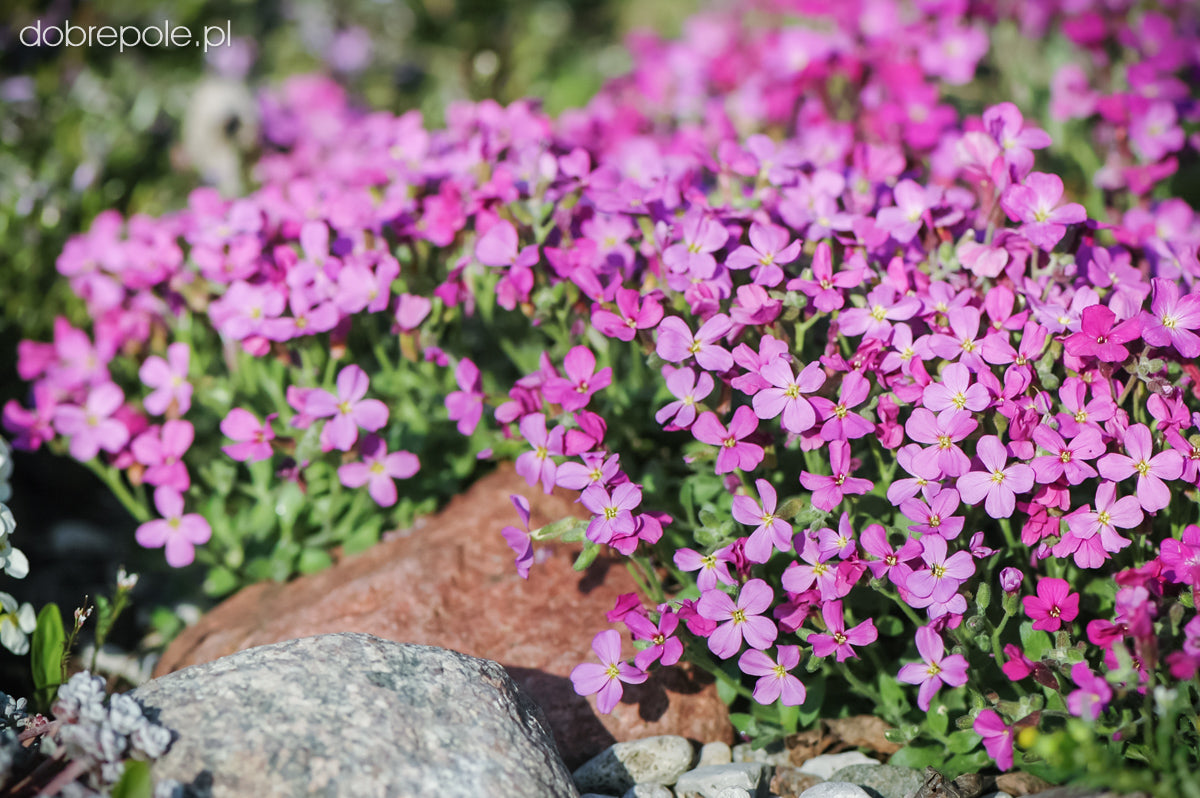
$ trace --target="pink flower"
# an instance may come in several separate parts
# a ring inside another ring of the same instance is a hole
[[[1173,347],[1184,358],[1194,359],[1200,356],[1200,337],[1191,331],[1200,329],[1200,295],[1194,294],[1183,295],[1179,284],[1175,281],[1156,277],[1152,282],[1151,312],[1143,313],[1141,335],[1146,342],[1157,347]]]
[[[534,449],[518,456],[516,463],[516,472],[524,477],[529,485],[534,485],[540,480],[546,494],[550,494],[554,487],[557,465],[550,455],[563,455],[564,430],[561,426],[548,433],[546,427],[546,416],[541,413],[531,413],[522,418],[519,425],[520,433]]]
[[[467,436],[471,435],[481,420],[485,395],[482,390],[482,383],[479,370],[471,360],[463,358],[455,369],[455,377],[460,390],[449,393],[444,400],[449,419],[457,422],[457,428],[460,434]]]
[[[791,366],[781,358],[774,358],[760,368],[759,375],[770,384],[753,395],[752,406],[759,419],[768,420],[782,415],[781,427],[797,435],[815,426],[816,416],[811,402],[800,394],[816,392],[825,381],[825,375],[819,361],[814,361],[805,366],[797,377],[793,376]]]
[[[595,392],[611,384],[612,378],[612,368],[606,367],[597,372],[595,355],[584,345],[572,347],[564,359],[565,378],[556,376],[547,380],[543,387],[543,394],[547,400],[559,404],[565,412],[583,409]]]
[[[648,674],[621,660],[621,646],[620,633],[609,628],[597,634],[593,640],[592,647],[601,664],[583,663],[576,666],[570,676],[575,692],[582,696],[597,694],[597,709],[605,715],[613,710],[623,694],[622,683],[640,684],[646,681]]]
[[[529,528],[530,506],[528,499],[518,494],[512,494],[510,499],[522,521],[522,529],[510,525],[503,528],[501,533],[506,542],[516,555],[515,566],[522,579],[528,579],[530,568],[534,558],[532,542]]]
[[[777,285],[782,279],[783,273],[778,265],[792,263],[801,254],[801,241],[789,241],[790,235],[787,229],[771,224],[760,224],[756,222],[751,224],[749,232],[750,246],[738,246],[725,260],[725,267],[732,270],[754,269],[753,278],[757,284],[772,286]]]
[[[1033,628],[1037,630],[1056,631],[1060,628],[1063,622],[1069,622],[1078,616],[1079,595],[1070,593],[1069,585],[1065,580],[1056,578],[1041,578],[1037,585],[1037,596],[1027,596],[1023,598],[1023,605],[1028,616],[1034,621]]]
[[[1099,717],[1113,697],[1112,689],[1104,678],[1093,673],[1086,662],[1078,662],[1071,668],[1071,678],[1080,688],[1067,695],[1067,709],[1073,715],[1093,721]]]
[[[842,439],[828,443],[832,475],[828,476],[813,474],[802,470],[799,479],[801,484],[812,492],[812,503],[814,507],[828,512],[833,510],[842,500],[845,494],[861,495],[866,493],[874,486],[870,480],[850,477],[850,473],[857,463],[850,457],[850,444]]]
[[[83,462],[93,459],[101,449],[111,453],[119,452],[129,440],[129,431],[125,424],[113,417],[124,403],[124,395],[121,389],[109,381],[91,388],[82,407],[71,405],[59,405],[54,412],[54,425],[59,434],[70,438],[69,451],[72,457]]]
[[[963,531],[965,518],[953,515],[959,505],[959,494],[953,489],[947,488],[940,491],[927,502],[913,497],[902,502],[899,509],[905,517],[917,522],[909,526],[910,530],[920,535],[935,535],[947,540],[954,540]]]
[[[723,474],[738,469],[748,472],[756,468],[763,458],[764,452],[763,448],[757,444],[744,440],[757,429],[758,420],[751,408],[743,405],[738,407],[730,421],[728,429],[720,422],[715,413],[707,411],[699,416],[690,429],[697,440],[719,447],[716,464],[716,474]]]
[[[925,407],[934,412],[939,412],[950,409],[977,412],[988,408],[991,404],[991,397],[986,387],[978,383],[971,385],[971,373],[967,367],[960,363],[951,363],[944,367],[941,375],[942,383],[931,383],[925,387],[922,398]]]
[[[321,389],[313,389],[307,396],[305,404],[305,414],[317,418],[332,417],[321,432],[321,444],[324,451],[335,449],[348,452],[357,441],[359,427],[373,433],[388,423],[388,407],[379,400],[364,398],[369,387],[369,378],[361,368],[352,364],[342,369],[336,378],[337,396]]]
[[[426,297],[406,293],[398,295],[394,315],[398,327],[405,332],[410,332],[418,327],[431,311],[432,303],[430,299]]]
[[[814,307],[819,311],[828,313],[843,307],[845,300],[840,290],[859,286],[867,270],[858,268],[834,272],[832,266],[832,253],[828,242],[821,241],[817,246],[813,256],[812,269],[812,279],[793,278],[786,285],[787,291],[798,290],[813,300]]]
[[[1137,339],[1141,333],[1141,317],[1136,316],[1113,326],[1117,315],[1106,306],[1097,304],[1083,309],[1081,318],[1080,331],[1064,338],[1064,348],[1069,355],[1082,358],[1094,356],[1103,362],[1116,363],[1122,362],[1130,356],[1124,344]]]
[[[737,653],[744,639],[752,648],[765,649],[773,643],[778,633],[774,623],[761,615],[771,607],[774,593],[763,579],[752,579],[743,585],[736,602],[726,593],[715,588],[702,594],[696,607],[702,617],[721,623],[708,637],[708,644],[711,651],[722,659],[727,659]]]
[[[959,477],[970,471],[971,460],[957,444],[971,434],[979,425],[970,412],[951,408],[944,410],[937,415],[925,408],[919,407],[914,409],[905,425],[905,431],[912,440],[931,445],[913,454],[913,465],[917,472],[933,476]]]
[[[868,619],[848,630],[846,630],[842,601],[826,601],[822,607],[822,616],[825,622],[826,633],[809,635],[807,642],[812,645],[814,657],[826,657],[836,652],[836,662],[842,662],[849,657],[858,657],[852,646],[868,645],[877,639],[878,633],[872,620]]]
[[[211,528],[205,517],[194,513],[184,514],[184,500],[179,492],[169,487],[161,486],[156,489],[154,496],[155,505],[162,518],[145,522],[138,527],[135,537],[140,546],[147,548],[165,547],[166,562],[176,568],[187,566],[194,561],[194,547],[205,543],[211,538]]]
[[[1014,511],[1016,494],[1029,492],[1034,482],[1033,470],[1029,466],[1019,463],[1008,465],[1006,448],[997,436],[989,435],[980,439],[977,445],[977,453],[984,467],[983,471],[972,471],[959,477],[957,481],[957,488],[963,501],[969,504],[977,504],[984,500],[986,510],[992,518],[1009,518]]]
[[[269,458],[272,454],[272,448],[269,442],[276,437],[270,423],[278,414],[269,414],[264,422],[260,423],[255,415],[244,409],[234,407],[220,423],[221,433],[239,443],[222,446],[222,451],[234,460],[254,462]]]
[[[677,398],[656,412],[655,420],[666,429],[688,429],[696,419],[696,404],[709,395],[713,389],[715,384],[711,375],[703,370],[698,377],[692,369],[685,367],[670,370],[666,376],[665,381],[669,391]]]
[[[663,310],[657,296],[642,297],[638,290],[630,288],[618,288],[615,297],[618,314],[599,307],[594,307],[591,318],[592,325],[598,330],[608,336],[627,342],[633,340],[638,329],[653,329],[663,317]]]
[[[820,414],[823,422],[820,435],[826,441],[858,439],[874,432],[874,424],[856,413],[849,411],[866,400],[870,391],[871,382],[858,371],[852,371],[845,374],[839,390],[839,400],[836,404],[830,400],[822,397],[815,397],[809,401]]]
[[[1106,454],[1098,460],[1097,465],[1101,475],[1106,479],[1116,482],[1138,473],[1136,493],[1143,509],[1148,512],[1156,512],[1170,504],[1171,494],[1163,480],[1176,480],[1182,475],[1184,461],[1180,454],[1172,449],[1153,455],[1152,433],[1145,424],[1136,424],[1129,427],[1124,434],[1123,444],[1128,455],[1117,453]]]
[[[622,618],[636,640],[649,640],[652,645],[641,650],[635,655],[634,664],[638,669],[647,670],[654,662],[660,662],[664,666],[671,666],[678,662],[683,652],[683,643],[675,634],[680,619],[678,614],[665,610],[656,624],[640,613],[630,612]]]
[[[1001,771],[1007,771],[1011,769],[1013,764],[1013,731],[994,710],[985,709],[978,714],[973,724],[973,730],[982,737],[985,749]]]
[[[192,423],[182,420],[168,420],[158,429],[149,430],[136,437],[130,447],[135,460],[147,467],[142,479],[151,485],[171,487],[182,494],[190,488],[190,477],[182,458],[194,441],[194,429]]]
[[[155,389],[142,401],[147,412],[153,415],[165,415],[171,404],[175,403],[175,413],[181,416],[190,409],[193,387],[187,380],[190,357],[190,349],[187,343],[177,342],[168,346],[166,360],[157,356],[148,357],[139,370],[139,377],[146,386]]]
[[[365,435],[360,447],[364,461],[344,464],[338,468],[339,479],[345,487],[357,488],[368,485],[368,494],[382,507],[391,507],[396,503],[398,496],[394,480],[410,478],[419,471],[420,464],[416,455],[406,451],[388,453],[384,441],[378,435]]]
[[[713,589],[718,582],[728,585],[736,584],[729,571],[729,566],[733,561],[733,556],[728,546],[705,556],[689,548],[678,549],[673,556],[674,565],[684,571],[698,571],[696,578],[697,587],[703,592]]]
[[[686,214],[682,223],[682,242],[670,246],[663,254],[663,262],[673,273],[684,274],[703,280],[712,278],[718,266],[712,253],[722,248],[728,239],[728,232],[718,221],[707,214],[703,208],[694,205]]]
[[[1070,485],[1077,485],[1097,475],[1097,471],[1084,461],[1096,458],[1106,450],[1099,431],[1090,427],[1082,428],[1068,446],[1059,433],[1046,425],[1038,425],[1033,432],[1033,440],[1050,455],[1035,457],[1030,464],[1038,483],[1049,484],[1064,476]]]
[[[802,682],[789,672],[799,666],[800,656],[799,647],[783,645],[777,648],[777,661],[762,651],[750,648],[740,656],[738,663],[740,670],[747,675],[759,676],[753,694],[755,701],[764,705],[774,704],[779,699],[784,706],[800,706],[806,701],[806,689]]]
[[[694,335],[684,320],[676,316],[667,316],[658,325],[656,350],[658,355],[667,361],[676,363],[683,362],[694,355],[699,366],[709,371],[722,372],[731,368],[734,362],[731,353],[716,343],[733,327],[733,320],[723,314],[716,314],[707,320]]]
[[[641,503],[642,493],[636,484],[625,482],[613,488],[611,494],[602,485],[594,484],[585,489],[581,495],[580,501],[593,515],[586,531],[587,539],[597,543],[609,543],[615,537],[622,537],[632,534],[635,530],[635,523],[632,513]]]
[[[924,662],[907,664],[901,667],[897,677],[901,682],[920,685],[918,696],[918,707],[924,711],[929,711],[932,698],[938,691],[943,683],[952,687],[963,686],[967,681],[968,662],[962,655],[956,654],[944,656],[944,643],[940,635],[930,625],[918,629],[916,633],[916,642],[918,651]]]
[[[1001,198],[1001,206],[1011,220],[1024,222],[1021,232],[1033,245],[1048,250],[1052,249],[1062,238],[1066,231],[1066,225],[1082,222],[1087,218],[1086,210],[1079,203],[1070,203],[1059,206],[1063,191],[1063,182],[1057,175],[1038,172],[1032,172],[1025,178],[1024,185],[1015,184],[1006,189]]]
[[[915,598],[930,599],[929,603],[946,603],[958,590],[962,583],[972,576],[976,570],[974,560],[970,552],[960,550],[949,556],[947,543],[945,539],[935,535],[928,535],[921,538],[922,558],[928,568],[912,572],[907,578],[906,587]],[[919,602],[923,606],[929,605]]]
[[[777,494],[768,481],[758,478],[755,484],[761,498],[761,505],[749,496],[739,494],[733,497],[732,515],[739,523],[757,526],[745,542],[745,553],[748,560],[755,563],[766,563],[775,549],[784,552],[791,550],[792,525],[774,514],[777,507]]]

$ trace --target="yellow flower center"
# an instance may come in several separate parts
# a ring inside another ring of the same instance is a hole
[[[737,609],[732,612],[731,618],[734,624],[740,624],[746,622],[746,616],[744,610],[740,609]]]

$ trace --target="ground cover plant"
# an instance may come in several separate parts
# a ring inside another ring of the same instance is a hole
[[[688,659],[713,673],[741,731],[760,741],[802,729],[824,713],[875,711],[895,727],[896,763],[960,773],[986,766],[1194,796],[1200,628],[1193,599],[1200,559],[1199,223],[1180,193],[1196,155],[1197,14],[1187,4],[1026,6],[874,0],[832,12],[767,1],[694,16],[680,40],[633,39],[634,69],[581,109],[549,118],[533,102],[454,104],[437,130],[416,113],[366,112],[323,78],[293,79],[263,108],[267,152],[254,169],[259,188],[235,200],[199,189],[184,210],[156,217],[105,214],[64,248],[57,268],[89,306],[89,328],[58,322],[53,342],[23,342],[18,367],[33,384],[30,403],[6,405],[4,419],[18,446],[57,448],[94,469],[141,523],[136,539],[175,567],[203,564],[209,593],[327,566],[333,545],[359,549],[426,508],[438,485],[469,478],[487,460],[513,459],[533,490],[572,489],[593,517],[530,530],[524,497],[504,534],[532,591],[537,589],[537,543],[556,537],[582,543],[581,568],[607,549],[626,559],[644,590],[617,605],[573,681],[606,712],[650,669]],[[620,627],[638,641],[635,657],[622,656]],[[1022,84],[1021,107],[1001,90]]]

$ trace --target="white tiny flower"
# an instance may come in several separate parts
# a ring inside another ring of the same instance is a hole
[[[0,500],[0,544],[4,541],[15,531],[16,525],[15,519],[9,507]]]
[[[36,629],[36,618],[32,606],[28,602],[15,611],[9,610],[5,601],[7,611],[0,617],[0,644],[18,656],[24,655],[30,649],[28,636]],[[0,592],[0,597],[6,598],[11,601],[12,597]]]

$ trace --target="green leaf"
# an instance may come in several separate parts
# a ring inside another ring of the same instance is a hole
[[[127,760],[121,777],[113,787],[111,794],[112,798],[152,798],[154,792],[149,762],[137,760]]]
[[[583,539],[582,531],[588,524],[587,520],[574,517],[566,517],[531,531],[532,540],[540,541],[560,538],[568,542],[576,542]]]
[[[698,519],[702,527],[716,529],[720,527],[723,518],[716,513],[711,505],[707,505],[699,511]]]
[[[1045,652],[1053,648],[1053,641],[1048,632],[1032,629],[1032,621],[1027,620],[1020,625],[1020,636],[1022,647],[1026,656],[1035,663],[1040,660]]]
[[[779,717],[779,722],[785,734],[794,734],[798,732],[800,728],[799,723],[801,711],[799,706],[787,706],[780,703],[778,711]]]
[[[797,728],[788,732],[793,734],[796,730],[811,728],[821,714],[826,693],[826,678],[824,674],[818,674],[804,680],[806,688],[806,699],[803,704],[798,707]]]
[[[301,551],[297,566],[300,573],[305,574],[309,574],[324,570],[332,565],[332,559],[328,552],[319,549],[307,548]]]
[[[983,738],[972,730],[964,729],[964,730],[952,732],[948,737],[947,747],[950,752],[957,754],[964,754],[973,750],[981,741]],[[969,718],[968,714],[963,716],[963,718]]]
[[[949,712],[942,702],[939,700],[934,702],[926,716],[926,721],[925,726],[935,736],[940,738],[945,736],[948,730],[949,724]]]
[[[65,654],[65,642],[66,638],[60,611],[55,603],[47,603],[37,615],[37,625],[32,637],[31,654],[31,665],[36,701],[40,706],[48,708],[53,701],[63,677],[62,665]]]
[[[900,683],[891,674],[881,673],[879,679],[880,694],[883,700],[884,708],[893,718],[903,714],[908,706],[908,702]]]
[[[892,615],[886,615],[879,618],[875,619],[876,628],[881,636],[895,637],[901,635],[904,631],[904,624],[902,620]]]
[[[906,767],[921,771],[930,766],[941,768],[945,760],[945,747],[935,744],[909,744],[892,755],[888,761],[889,764],[901,767]]]
[[[382,522],[379,517],[375,517],[362,523],[343,540],[343,553],[349,555],[360,553],[379,542]]]
[[[755,719],[752,715],[744,713],[731,713],[730,717],[730,721],[733,726],[739,733],[752,737],[757,729],[757,723]]]
[[[582,571],[589,567],[596,559],[600,551],[600,546],[590,540],[584,542],[584,546],[574,563],[573,567],[575,571]]]
[[[975,773],[988,767],[992,761],[986,750],[981,749],[971,753],[962,753],[952,757],[939,768],[944,776],[948,779],[953,779],[965,773]]]
[[[239,586],[239,579],[233,571],[223,566],[218,566],[209,570],[203,585],[203,590],[206,595],[213,597],[221,597],[234,591]]]
[[[733,683],[719,678],[716,681],[716,687],[719,698],[727,705],[732,705],[734,701],[738,698],[739,694]]]

